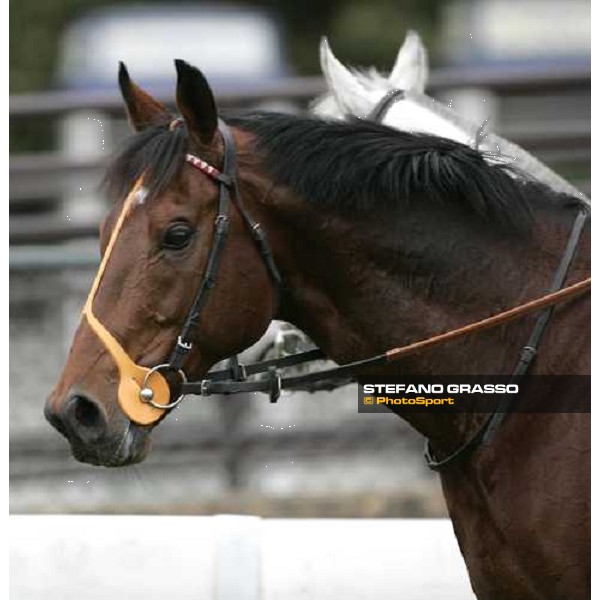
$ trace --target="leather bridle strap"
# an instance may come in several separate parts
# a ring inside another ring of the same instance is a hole
[[[538,354],[538,349],[547,326],[553,313],[554,306],[550,306],[538,316],[533,330],[528,341],[521,351],[518,363],[513,373],[513,381],[519,381],[527,372]],[[573,261],[584,226],[589,214],[587,208],[583,206],[576,219],[565,251],[550,288],[550,293],[560,290],[564,285],[568,272]],[[483,438],[483,443],[488,443],[503,421],[508,411],[509,401],[505,396],[493,416]]]
[[[223,168],[222,173],[204,161],[190,154],[186,154],[186,161],[219,183],[219,205],[215,225],[214,236],[204,276],[170,359],[169,366],[176,371],[180,370],[186,357],[192,348],[192,336],[210,291],[217,282],[219,263],[230,226],[229,205],[231,199],[236,206],[262,257],[268,272],[275,285],[277,295],[282,278],[276,266],[265,232],[260,224],[251,217],[244,205],[238,192],[236,176],[237,171],[234,139],[229,128],[223,121],[219,120],[219,130],[223,140],[224,149]],[[236,356],[230,358],[230,366],[229,373],[236,379],[243,376]]]
[[[319,360],[327,360],[325,353],[321,350],[316,348],[311,350],[290,355],[279,358],[271,359],[242,366],[246,376],[250,376],[267,372],[271,367],[275,367],[276,369],[287,368],[308,362]],[[227,380],[231,374],[230,369],[222,369],[209,372],[207,378],[214,382]]]
[[[185,155],[187,162],[219,183],[219,198],[218,213],[215,219],[213,240],[202,282],[199,287],[168,364],[173,370],[177,371],[182,368],[184,362],[192,347],[192,337],[200,316],[201,311],[207,300],[210,292],[217,281],[219,262],[230,226],[229,207],[230,194],[235,193],[235,183],[236,163],[234,145],[229,128],[219,121],[219,130],[223,139],[224,148],[223,171],[219,171],[207,163],[190,154]]]
[[[275,291],[278,296],[281,280],[281,276],[277,268],[265,233],[260,224],[252,218],[243,203],[238,191],[236,176],[237,170],[234,138],[230,129],[223,121],[219,119],[218,126],[223,141],[224,153],[222,172],[191,153],[186,155],[187,162],[219,183],[219,202],[212,244],[203,278],[169,361],[164,367],[177,372],[182,372],[183,363],[193,346],[192,338],[201,314],[210,293],[217,281],[220,260],[230,226],[229,206],[231,201],[237,208],[262,257],[268,272],[275,285]],[[236,380],[244,379],[248,373],[239,363],[236,355],[229,358],[228,376]]]
[[[514,400],[504,397],[491,415],[467,441],[445,458],[437,460],[431,446],[431,442],[427,439],[424,453],[427,466],[431,469],[436,471],[455,463],[464,458],[479,445],[488,444],[503,422]],[[591,277],[585,280],[566,288],[562,287],[565,281],[576,252],[582,231],[589,214],[586,205],[581,205],[570,234],[568,242],[560,264],[553,279],[550,290],[546,297],[556,296],[569,290],[573,290],[576,294],[578,290],[585,291],[591,289]],[[539,346],[554,309],[555,303],[551,303],[538,317],[527,343],[521,350],[519,360],[512,374],[511,382],[518,382],[525,376],[537,355]]]
[[[383,96],[366,118],[371,121],[377,122],[381,122],[394,103],[404,98],[405,96],[405,91],[401,89],[394,89]]]

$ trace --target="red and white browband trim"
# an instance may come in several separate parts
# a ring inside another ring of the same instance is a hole
[[[211,178],[220,182],[226,185],[230,184],[229,178],[223,175],[221,171],[198,157],[191,154],[187,153],[185,157],[185,161]],[[183,124],[183,119],[179,118],[175,118],[169,123],[169,128],[172,132],[178,127]]]
[[[223,177],[221,171],[211,165],[205,161],[193,155],[188,153],[185,158],[186,162],[190,163],[194,167],[207,175],[213,179],[218,181],[222,181]]]

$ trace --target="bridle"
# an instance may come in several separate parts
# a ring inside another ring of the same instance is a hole
[[[125,414],[135,423],[147,425],[157,421],[169,410],[175,408],[186,395],[187,378],[183,369],[183,363],[193,347],[193,334],[209,295],[218,281],[219,263],[230,226],[230,205],[235,204],[262,257],[277,292],[282,281],[262,226],[253,219],[244,206],[237,189],[235,144],[230,130],[224,122],[219,121],[218,127],[223,142],[224,154],[222,171],[189,152],[185,157],[186,162],[216,182],[219,188],[218,212],[214,222],[214,233],[205,271],[189,312],[168,362],[148,368],[136,364],[116,339],[93,313],[93,302],[107,263],[124,222],[136,201],[144,200],[143,176],[138,179],[125,201],[83,310],[83,314],[92,329],[103,343],[113,358],[119,370],[118,401]],[[181,393],[175,400],[171,400],[171,387],[164,374],[177,373],[181,380]],[[228,372],[235,380],[246,378],[246,372],[235,356],[229,359],[230,368]],[[182,123],[180,119],[175,119],[168,125],[171,131]]]
[[[396,88],[386,93],[375,106],[371,112],[367,117],[367,120],[381,123],[390,109],[392,105],[396,103],[396,102],[405,98],[406,94],[405,90]]]
[[[236,177],[236,165],[235,144],[230,129],[223,121],[219,120],[218,128],[223,141],[224,151],[223,167],[221,171],[199,158],[191,154],[186,154],[186,162],[215,181],[219,187],[219,198],[218,213],[214,223],[214,235],[204,275],[174,349],[168,362],[155,366],[147,373],[140,394],[140,399],[158,409],[172,409],[186,396],[182,393],[176,400],[166,405],[155,402],[152,388],[148,386],[151,375],[162,370],[181,373],[184,388],[187,382],[183,369],[183,363],[193,347],[193,335],[210,292],[217,283],[220,259],[229,230],[230,222],[229,210],[231,203],[235,204],[262,257],[268,272],[277,292],[281,283],[281,276],[275,262],[265,233],[260,224],[251,217],[244,205],[238,191]],[[237,380],[245,375],[242,367],[235,356],[229,359],[231,375]]]
[[[203,277],[189,312],[168,362],[149,368],[136,365],[113,337],[93,314],[92,304],[106,264],[125,218],[142,187],[142,178],[137,182],[127,198],[110,240],[83,312],[91,326],[114,358],[120,371],[119,403],[129,418],[136,423],[151,425],[180,403],[184,396],[259,392],[268,394],[271,402],[276,402],[283,390],[330,390],[352,382],[365,368],[386,365],[402,358],[467,335],[500,325],[535,312],[539,314],[527,343],[522,349],[512,377],[518,379],[526,374],[534,360],[555,305],[587,292],[591,289],[591,278],[563,287],[589,212],[586,204],[580,205],[566,248],[548,293],[539,298],[473,323],[375,356],[336,367],[302,375],[282,377],[279,370],[308,362],[325,359],[326,355],[318,348],[295,354],[247,365],[240,364],[237,357],[231,357],[227,368],[210,372],[200,381],[188,382],[183,369],[184,362],[193,347],[193,334],[206,301],[218,278],[219,264],[229,229],[229,206],[235,205],[258,248],[277,293],[282,281],[264,231],[259,223],[253,219],[244,206],[237,187],[235,145],[231,132],[225,122],[219,121],[219,130],[223,140],[224,154],[222,171],[190,153],[186,155],[186,162],[216,182],[219,187],[219,202],[212,243]],[[493,413],[473,436],[457,450],[443,459],[437,460],[428,441],[425,458],[430,468],[439,469],[457,461],[482,443],[487,443],[500,426],[509,410],[508,402],[502,401]],[[401,97],[400,93],[386,96],[372,112],[380,120],[394,102]],[[171,402],[171,388],[164,376],[165,372],[178,373],[181,379],[178,397]],[[248,378],[259,374],[264,376],[254,381]]]

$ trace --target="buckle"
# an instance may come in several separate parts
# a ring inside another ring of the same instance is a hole
[[[182,337],[178,335],[177,342],[177,346],[182,349],[186,352],[190,351],[193,345],[193,343],[191,342],[187,342],[183,341]]]
[[[262,227],[259,222],[255,222],[251,229],[252,234],[255,240],[260,243],[264,242],[266,235]]]
[[[529,363],[536,357],[537,353],[537,349],[531,346],[525,346],[521,349],[520,356],[520,360],[525,363]]]
[[[229,219],[227,215],[223,214],[219,214],[215,219],[214,223],[216,232],[221,234],[228,231],[229,226]]]

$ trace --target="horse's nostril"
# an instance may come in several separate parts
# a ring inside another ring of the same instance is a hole
[[[65,410],[64,419],[66,422],[69,430],[84,442],[91,442],[96,440],[103,436],[107,429],[107,423],[104,413],[95,401],[83,395],[74,395],[67,403]]]
[[[77,423],[85,427],[93,427],[97,425],[99,420],[101,417],[100,412],[97,406],[85,397],[78,396],[73,409],[73,415]]]

